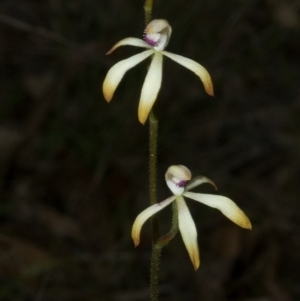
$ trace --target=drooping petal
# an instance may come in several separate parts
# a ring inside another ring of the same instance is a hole
[[[144,223],[152,216],[167,206],[175,200],[175,196],[172,196],[159,203],[153,205],[149,207],[140,213],[135,220],[132,229],[131,235],[135,246],[138,246],[140,241],[140,235],[141,229]]]
[[[202,184],[207,183],[208,183],[214,186],[214,187],[217,191],[217,187],[214,182],[204,176],[198,176],[194,178],[193,178],[186,187],[186,191],[188,191]]]
[[[155,52],[152,60],[142,88],[141,94],[138,111],[138,116],[139,120],[143,125],[147,119],[153,105],[156,99],[161,86],[162,76],[162,61],[163,57],[161,52]]]
[[[199,268],[200,264],[199,251],[197,239],[197,231],[192,217],[183,197],[181,196],[177,196],[176,199],[177,204],[178,208],[178,213],[179,229],[181,233],[183,241],[186,247],[191,260],[196,271]]]
[[[188,58],[178,55],[165,51],[163,51],[163,54],[176,62],[181,65],[195,73],[200,79],[203,83],[205,90],[209,95],[213,96],[214,94],[212,81],[210,75],[206,69],[203,66],[196,62]]]
[[[127,45],[139,47],[146,48],[152,48],[149,44],[142,40],[137,38],[131,37],[129,37],[121,40],[114,45],[106,54],[107,55],[111,54],[115,49],[121,46]]]
[[[182,195],[189,198],[202,203],[206,205],[219,210],[230,220],[238,225],[243,228],[250,229],[252,228],[251,222],[245,214],[232,200],[224,196],[205,194],[189,192],[186,192]]]
[[[115,64],[108,72],[103,83],[103,91],[104,97],[108,103],[111,100],[116,89],[124,75],[128,70],[132,68],[139,63],[144,60],[152,54],[153,54],[154,50],[149,50],[142,52],[131,57],[127,59],[121,61]]]

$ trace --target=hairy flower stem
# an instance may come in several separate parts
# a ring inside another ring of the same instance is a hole
[[[159,236],[158,221],[155,215],[152,219],[152,229],[153,241],[151,257],[150,278],[150,301],[158,301],[159,295],[159,271],[161,251],[163,247],[167,245],[176,235],[178,232],[178,211],[176,202],[173,202],[173,210],[172,227],[170,231],[166,234],[160,237]],[[156,183],[157,169],[157,147],[158,125],[158,121],[154,114],[152,109],[149,116],[149,183],[150,205],[157,204],[157,187]]]
[[[152,16],[153,0],[145,0],[144,8],[145,14],[145,22],[147,26],[148,24],[149,23],[150,23],[152,17],[151,14]]]
[[[159,275],[160,259],[162,247],[154,242],[152,246],[151,260],[150,277],[150,301],[158,301],[159,299]]]
[[[157,203],[157,186],[156,182],[157,174],[157,147],[158,125],[158,120],[155,116],[153,110],[151,110],[149,117],[149,189],[150,201],[150,205],[153,205]],[[152,219],[153,242],[156,242],[159,236],[157,218],[154,216]]]
[[[157,187],[156,183],[157,169],[157,145],[158,125],[158,121],[154,114],[152,109],[149,116],[149,187],[150,201],[150,205],[157,204]],[[158,292],[160,256],[162,247],[156,244],[159,234],[158,223],[155,215],[152,219],[152,231],[153,241],[151,257],[150,278],[150,301],[158,301]]]

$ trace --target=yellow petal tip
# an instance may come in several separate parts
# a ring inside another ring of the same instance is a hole
[[[134,246],[137,247],[138,246],[140,242],[135,240],[134,241]]]
[[[206,89],[207,94],[213,97],[215,96],[214,93],[212,85],[212,82],[211,85],[212,86],[206,87],[205,91]]]
[[[138,118],[139,122],[143,125],[145,125],[148,115],[145,117],[144,114],[141,114],[141,112],[138,113]],[[142,116],[140,115],[144,115]]]
[[[112,97],[111,93],[112,94],[113,93],[106,91],[109,89],[104,87],[103,88],[103,95],[105,100],[109,103],[111,101]]]
[[[244,217],[244,221],[241,221],[241,222],[240,226],[245,229],[252,230],[252,225],[250,221],[247,217]]]

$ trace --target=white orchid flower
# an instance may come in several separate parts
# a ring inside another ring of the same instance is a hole
[[[197,240],[197,232],[194,221],[183,197],[189,198],[219,210],[229,219],[240,227],[248,229],[252,228],[250,221],[243,211],[230,199],[223,196],[206,194],[190,192],[190,190],[204,183],[210,183],[216,188],[215,184],[212,181],[205,177],[201,176],[194,179],[187,185],[187,181],[191,180],[191,173],[189,169],[182,165],[170,166],[166,173],[166,182],[173,194],[172,196],[161,202],[153,205],[141,212],[137,217],[132,228],[132,236],[135,246],[138,246],[140,242],[140,233],[143,225],[149,218],[170,204],[174,201],[177,203],[179,228],[182,238],[194,267],[196,271],[200,265],[199,250]]]
[[[108,54],[112,53],[117,48],[121,46],[128,45],[145,48],[149,49],[129,58],[121,61],[116,64],[109,70],[103,83],[103,94],[107,102],[110,102],[116,89],[126,72],[144,60],[152,55],[152,60],[142,88],[138,111],[138,118],[143,125],[146,121],[160,89],[162,80],[162,75],[163,55],[173,60],[198,75],[203,84],[205,89],[208,94],[213,96],[213,86],[210,75],[205,68],[193,60],[165,51],[164,50],[168,43],[172,30],[168,22],[162,19],[157,19],[152,21],[151,21],[145,29],[144,40],[131,37],[123,39],[114,45],[107,53]]]

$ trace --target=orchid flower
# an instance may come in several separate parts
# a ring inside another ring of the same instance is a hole
[[[147,50],[132,56],[117,63],[109,70],[103,83],[103,94],[107,102],[110,102],[116,89],[126,72],[147,58],[152,56],[151,63],[142,88],[138,111],[138,118],[143,125],[146,121],[160,89],[162,80],[162,75],[163,55],[173,60],[196,74],[203,83],[205,90],[209,95],[213,96],[213,86],[210,75],[205,68],[193,60],[168,52],[164,50],[168,43],[171,35],[172,30],[168,22],[162,19],[157,19],[152,21],[151,21],[145,29],[144,40],[131,37],[123,39],[114,45],[106,54],[110,54],[117,48],[121,46],[128,45],[145,48],[149,49]]]
[[[194,221],[186,204],[184,197],[189,198],[221,211],[226,217],[239,226],[246,229],[251,229],[252,227],[250,221],[243,211],[230,199],[226,197],[217,195],[206,194],[190,192],[190,190],[202,184],[207,183],[211,184],[216,188],[215,184],[210,180],[204,176],[196,177],[188,184],[187,183],[191,178],[191,173],[189,169],[182,165],[175,165],[168,168],[165,176],[167,184],[173,194],[172,196],[159,203],[152,205],[140,213],[135,220],[132,229],[132,236],[135,246],[138,246],[140,242],[140,233],[143,225],[149,218],[170,204],[175,201],[178,209],[178,214],[179,230],[195,270],[199,268],[200,264],[199,251],[197,240],[197,232]]]

